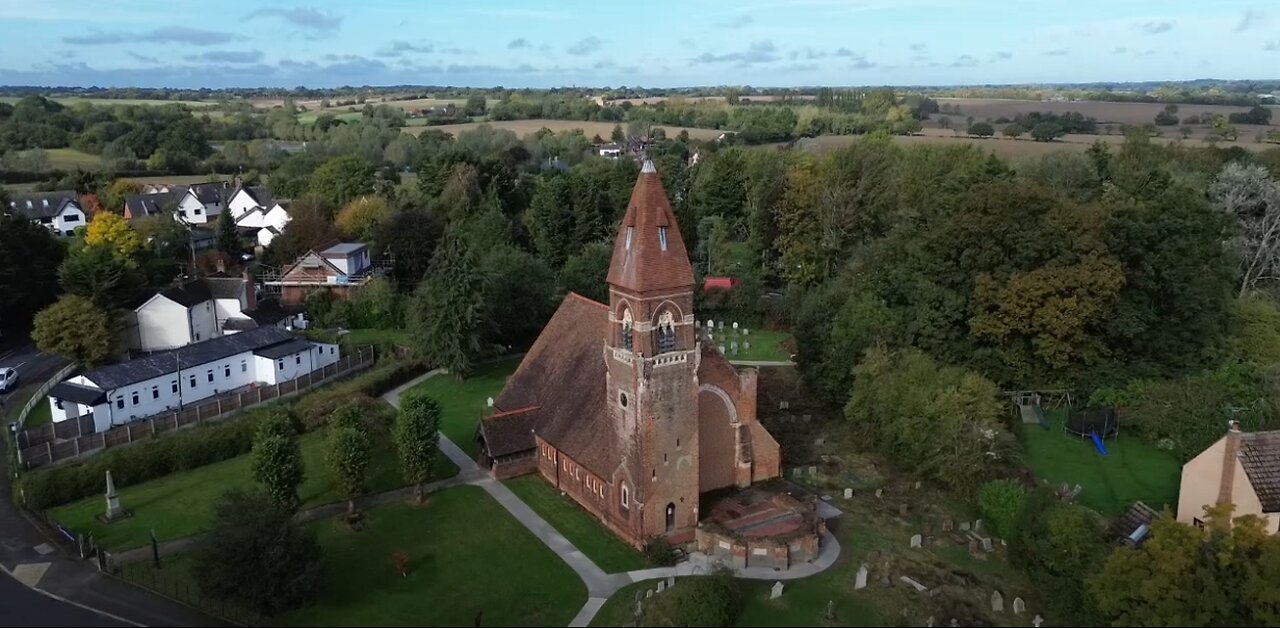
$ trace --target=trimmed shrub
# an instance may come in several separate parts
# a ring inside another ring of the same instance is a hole
[[[676,562],[676,556],[673,549],[664,537],[655,537],[646,543],[644,550],[645,556],[649,563],[656,566],[673,566]]]
[[[1018,482],[1010,480],[993,480],[982,485],[977,492],[978,508],[990,524],[991,528],[999,538],[1009,539],[1017,532],[1019,520],[1028,497],[1026,491]]]
[[[301,420],[307,432],[326,425],[329,417],[337,408],[359,397],[375,398],[422,373],[424,369],[419,362],[389,362],[349,379],[321,389],[300,399],[295,406],[297,415]]]

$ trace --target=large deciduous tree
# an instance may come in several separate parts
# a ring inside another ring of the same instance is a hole
[[[362,195],[373,193],[375,181],[375,168],[359,157],[352,154],[334,158],[319,166],[311,175],[308,191],[331,208],[340,207]]]
[[[567,259],[559,275],[559,284],[562,289],[576,293],[601,303],[607,303],[609,298],[606,278],[612,255],[612,246],[604,242],[594,242],[586,245],[576,254]]]
[[[1240,257],[1238,276],[1240,296],[1255,292],[1261,283],[1280,279],[1280,182],[1270,176],[1269,172],[1261,166],[1247,166],[1234,161],[1225,167],[1208,189],[1214,205],[1236,223],[1237,230],[1234,242]]]
[[[108,313],[89,300],[79,296],[67,295],[35,315],[32,337],[37,347],[44,352],[58,355],[77,362],[87,367],[92,367],[103,363],[115,350],[117,344],[114,326]]]
[[[295,512],[300,504],[298,489],[305,477],[301,450],[290,417],[280,414],[267,419],[258,427],[251,453],[251,472],[255,481],[262,485],[277,506],[288,512]]]
[[[118,214],[107,212],[103,212],[95,216],[88,226],[84,244],[91,246],[100,246],[106,248],[123,260],[132,260],[135,253],[144,246],[140,234],[132,228],[126,220]]]
[[[366,479],[370,458],[370,439],[363,429],[348,425],[334,425],[329,428],[328,445],[328,460],[332,477],[339,494],[348,501],[348,515],[353,516],[356,512],[355,499],[364,493],[366,486]]]
[[[62,262],[58,269],[58,276],[62,286],[68,293],[89,299],[100,308],[109,309],[129,307],[145,283],[142,275],[129,261],[116,255],[106,246],[94,245],[85,245],[76,250]]]
[[[381,225],[390,219],[391,211],[385,199],[379,196],[362,196],[345,205],[336,215],[334,224],[341,236],[348,239],[366,242],[372,242],[379,232]]]
[[[57,271],[65,254],[65,249],[48,230],[23,217],[0,213],[0,293],[6,296],[0,300],[0,327],[22,328],[29,323],[35,312],[53,302],[58,293]],[[0,194],[0,202],[5,201]]]
[[[405,480],[415,485],[415,497],[420,503],[423,498],[423,484],[432,479],[434,464],[439,454],[438,442],[441,410],[436,401],[423,391],[409,391],[400,397],[400,409],[393,430],[393,435]]]

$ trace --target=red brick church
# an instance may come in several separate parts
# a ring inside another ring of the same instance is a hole
[[[477,428],[481,462],[498,479],[537,471],[548,482],[570,496],[630,544],[638,547],[654,537],[666,536],[677,542],[690,542],[699,519],[699,496],[726,487],[746,488],[755,482],[779,476],[779,444],[756,419],[756,371],[739,372],[714,348],[697,340],[693,309],[694,277],[685,246],[656,168],[645,161],[617,235],[608,276],[610,300],[608,305],[569,293]]]

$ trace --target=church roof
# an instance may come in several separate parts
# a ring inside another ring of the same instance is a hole
[[[635,292],[644,292],[691,287],[694,281],[688,254],[680,234],[680,230],[656,169],[651,161],[646,160],[638,178],[616,238],[607,280],[612,286]]]
[[[608,478],[620,460],[618,441],[609,417],[605,393],[606,366],[603,351],[608,322],[606,306],[571,292],[564,300],[495,401],[495,415],[486,418],[480,430],[488,437],[491,429],[500,442],[488,442],[491,455],[506,455],[535,447],[534,433],[598,476]],[[521,420],[508,422],[516,415]]]

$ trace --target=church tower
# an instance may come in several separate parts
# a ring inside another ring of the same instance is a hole
[[[693,311],[693,271],[675,217],[653,162],[645,160],[616,237],[607,280],[610,289],[609,330],[604,351],[608,369],[606,399],[623,460],[613,478],[618,494],[619,513],[634,536],[642,541],[675,532],[692,530],[698,521],[699,471],[698,448],[698,350]]]

